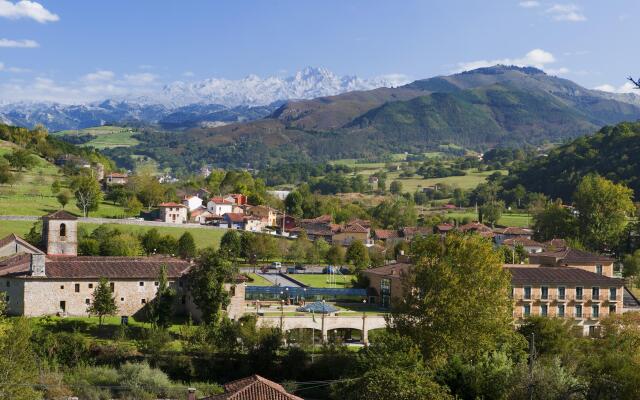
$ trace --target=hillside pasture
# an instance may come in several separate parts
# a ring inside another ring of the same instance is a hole
[[[84,146],[91,146],[98,149],[102,149],[122,147],[130,147],[139,144],[139,141],[132,137],[137,133],[134,129],[130,128],[114,126],[102,126],[75,130],[66,130],[53,133],[54,136],[84,136],[88,135],[95,136],[95,138],[81,145]]]

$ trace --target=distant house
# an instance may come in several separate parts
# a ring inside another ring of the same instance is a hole
[[[368,182],[371,186],[375,188],[378,185],[379,179],[377,176],[369,176],[368,181]]]
[[[251,206],[246,209],[246,214],[252,216],[259,218],[265,222],[266,226],[277,226],[277,219],[278,211],[272,207],[261,205],[256,206]]]
[[[128,182],[129,175],[125,173],[112,172],[107,174],[104,178],[104,185],[107,187],[115,185],[126,185]]]
[[[502,245],[512,248],[519,246],[523,247],[527,253],[531,254],[540,253],[545,250],[545,245],[534,240],[526,238],[510,238],[502,241]]]
[[[207,209],[214,215],[218,216],[222,216],[228,213],[233,213],[233,209],[234,203],[228,200],[221,197],[213,197],[207,204]]]
[[[182,204],[180,204],[173,202],[166,202],[158,205],[158,219],[164,222],[171,223],[187,223],[187,207]]]
[[[370,235],[370,228],[362,226],[360,223],[354,221],[347,224],[341,227],[336,231],[332,237],[332,244],[339,244],[344,246],[348,246],[356,241],[360,241],[367,245],[373,244]]]
[[[271,191],[267,191],[267,193],[276,198],[284,201],[286,198],[291,192],[292,191],[286,190],[269,190]]]
[[[250,216],[246,216],[240,213],[227,213],[223,215],[224,224],[225,222],[229,229],[233,229],[250,231],[255,232],[261,232],[264,228],[266,226],[264,222],[258,218]]]
[[[373,232],[373,240],[377,241],[381,241],[387,243],[392,241],[396,241],[401,239],[399,234],[397,230],[387,229],[375,229]]]
[[[196,223],[205,224],[213,219],[214,215],[208,211],[205,207],[201,206],[201,207],[191,211],[191,221]]]
[[[184,196],[181,203],[187,207],[189,211],[193,211],[201,207],[203,203],[202,199],[196,196]]]
[[[458,231],[465,233],[471,233],[473,232],[487,238],[493,238],[495,235],[491,228],[481,223],[477,222],[472,222],[458,227]]]
[[[246,196],[242,194],[231,194],[224,196],[224,200],[229,201],[227,202],[233,203],[237,205],[242,206],[247,204],[247,196]]]
[[[494,240],[496,244],[501,245],[504,240],[509,239],[531,239],[533,235],[533,230],[527,228],[517,227],[508,227],[504,228],[494,228]]]
[[[437,231],[435,232],[441,235],[445,235],[452,230],[456,228],[455,227],[453,224],[447,223],[437,224],[435,231]]]
[[[303,400],[302,398],[288,393],[282,386],[258,375],[254,375],[249,377],[227,383],[223,386],[224,392],[220,394],[214,395],[200,399],[201,400]]]
[[[401,236],[404,240],[409,241],[413,240],[417,236],[425,236],[433,233],[431,228],[426,227],[405,227],[400,229]]]

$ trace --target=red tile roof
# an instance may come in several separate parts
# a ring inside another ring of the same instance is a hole
[[[398,232],[395,230],[380,229],[376,229],[375,231],[374,229],[374,236],[379,239],[384,240],[392,238],[396,238],[399,237]]]
[[[245,215],[241,213],[227,213],[225,214],[224,214],[230,221],[236,223],[240,223],[244,221],[245,217]]]
[[[46,278],[86,278],[129,279],[153,279],[158,277],[162,266],[166,266],[168,277],[173,279],[178,278],[189,270],[190,264],[186,261],[168,257],[117,257],[83,256],[72,257],[66,256],[48,256],[45,265]]]
[[[557,262],[570,263],[593,262],[612,262],[616,260],[607,256],[576,249],[567,248],[557,251],[551,251],[538,253],[533,256],[550,257],[556,258]]]
[[[515,246],[520,245],[530,247],[537,247],[544,248],[543,244],[531,239],[528,239],[524,237],[520,238],[515,238],[505,239],[502,243],[507,246]]]
[[[219,197],[214,197],[210,199],[210,202],[212,202],[216,204],[227,204],[229,205],[234,204],[236,203],[223,199],[225,198]]]
[[[128,178],[128,174],[124,173],[113,172],[106,175],[107,177],[118,178]]]
[[[42,217],[51,220],[77,220],[77,216],[68,212],[65,210],[59,210],[44,216]]]
[[[402,263],[398,263],[392,264],[376,268],[367,269],[363,271],[366,274],[370,274],[389,277],[400,277],[408,272],[412,266],[412,264]]]
[[[502,233],[506,235],[520,235],[525,236],[532,235],[533,231],[530,229],[518,227],[507,227],[506,229],[505,227]]]
[[[252,376],[231,382],[224,385],[224,393],[204,398],[200,400],[291,400],[304,400],[297,396],[287,393],[285,389],[280,385],[258,375],[252,375]]]
[[[513,285],[559,284],[605,285],[618,286],[622,286],[625,282],[621,279],[608,277],[581,269],[568,267],[551,267],[523,265],[522,266],[514,265],[505,265],[504,268],[512,274],[511,280]]]
[[[39,249],[20,237],[12,233],[5,237],[1,239],[0,240],[0,248],[4,247],[5,246],[10,243],[15,242],[19,243],[22,246],[27,248],[33,252],[36,253],[42,253],[42,250]]]
[[[351,233],[368,233],[369,231],[370,230],[357,223],[349,223],[349,224],[345,226],[340,229],[340,232]]]
[[[162,203],[158,204],[158,207],[182,207],[186,208],[186,206],[185,205],[173,202],[164,202],[166,203]]]

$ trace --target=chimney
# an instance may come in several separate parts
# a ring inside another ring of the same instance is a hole
[[[31,276],[43,277],[46,276],[45,265],[45,254],[41,253],[31,254],[30,266],[30,270]]]
[[[187,399],[190,400],[196,400],[196,388],[188,388],[188,395]]]

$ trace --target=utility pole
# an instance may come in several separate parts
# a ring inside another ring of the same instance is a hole
[[[531,335],[530,347],[529,364],[529,383],[528,388],[529,400],[533,400],[533,371],[535,355],[535,335],[533,332]]]

